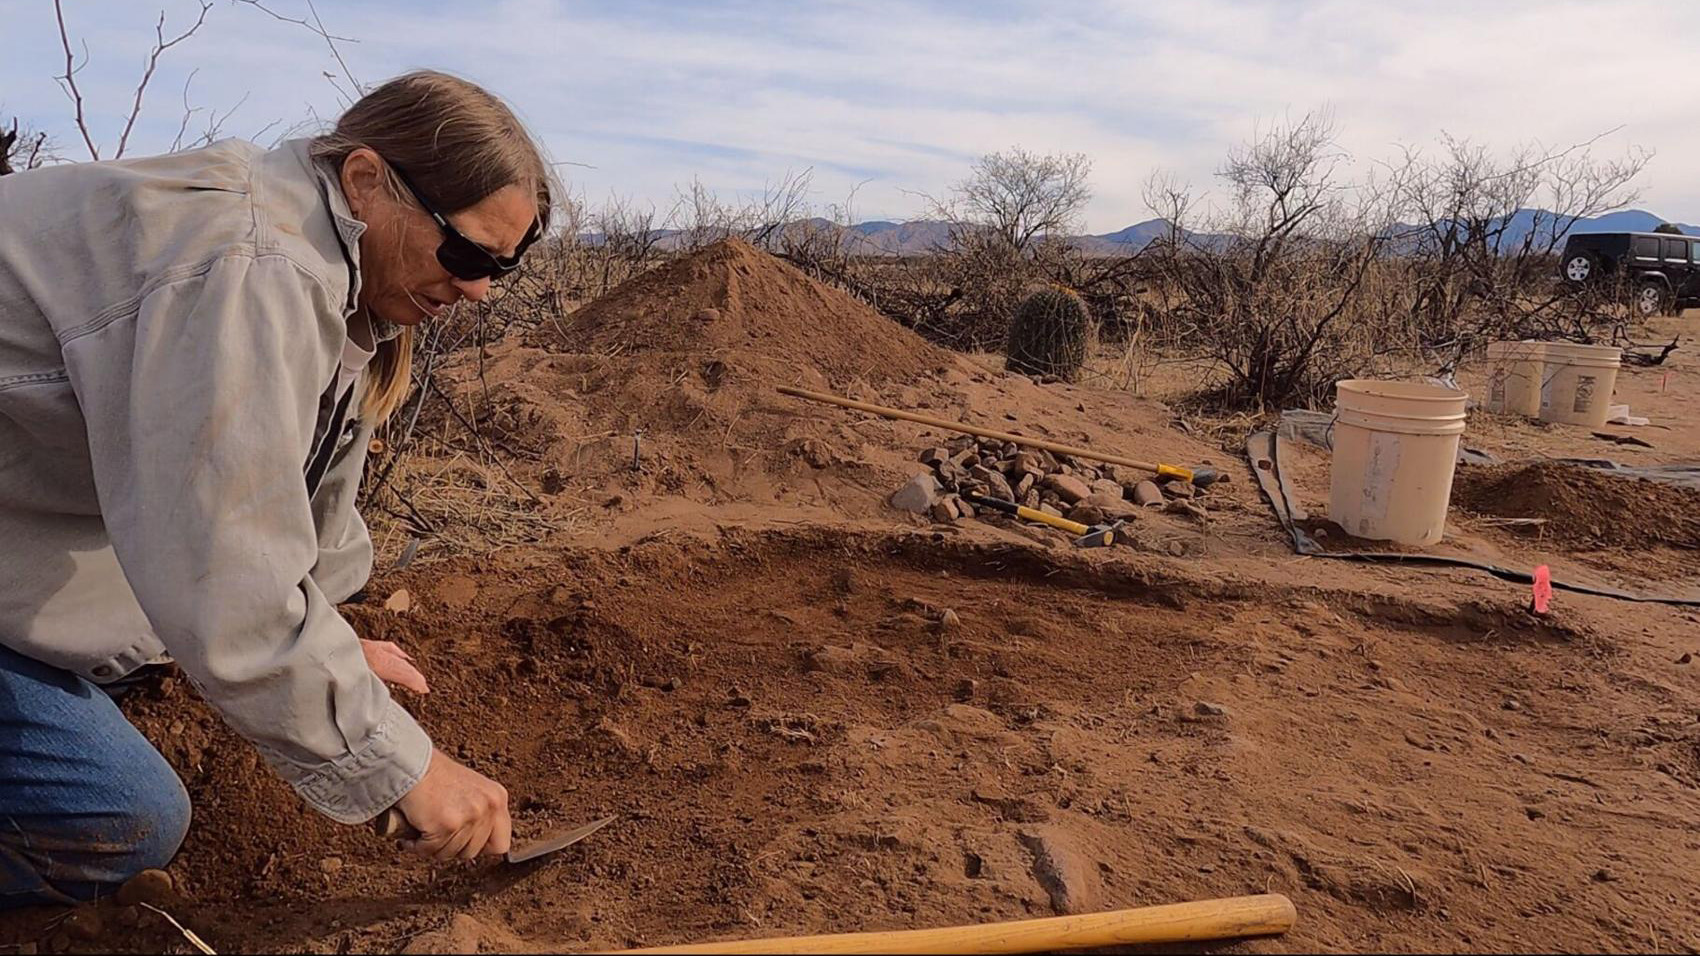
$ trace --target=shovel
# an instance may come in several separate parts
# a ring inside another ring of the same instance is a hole
[[[558,833],[511,849],[504,858],[508,864],[523,863],[558,851],[581,841],[613,822],[617,816],[610,815],[576,828]],[[410,824],[398,808],[391,806],[371,822],[372,829],[382,838],[397,840],[418,839],[420,832]]]

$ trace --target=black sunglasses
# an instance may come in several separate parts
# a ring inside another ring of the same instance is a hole
[[[517,269],[526,250],[540,236],[541,220],[535,219],[511,257],[498,256],[460,233],[433,204],[426,199],[399,167],[389,163],[390,168],[419,204],[433,219],[443,234],[443,241],[436,251],[437,260],[450,274],[463,281],[476,281],[488,278],[498,278]]]

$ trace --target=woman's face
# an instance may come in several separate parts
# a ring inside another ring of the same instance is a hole
[[[480,301],[489,291],[491,279],[465,280],[454,277],[440,264],[435,253],[444,235],[430,215],[416,205],[397,200],[385,185],[381,161],[373,151],[361,148],[345,159],[341,179],[353,215],[368,226],[360,241],[361,279],[360,306],[374,317],[396,325],[412,326],[434,317],[462,298]],[[446,216],[458,231],[496,256],[511,257],[537,217],[536,200],[519,186],[509,184],[468,208]]]

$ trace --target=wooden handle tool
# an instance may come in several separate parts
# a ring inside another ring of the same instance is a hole
[[[1009,922],[930,929],[762,939],[684,945],[623,951],[633,953],[941,954],[1017,954],[1129,945],[1168,944],[1283,934],[1293,926],[1297,912],[1289,899],[1277,893],[1106,912]]]

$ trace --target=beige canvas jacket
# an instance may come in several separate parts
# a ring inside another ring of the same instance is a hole
[[[334,385],[359,282],[358,235],[337,181],[311,164],[304,139],[268,151],[239,140],[155,158],[58,166],[0,177],[0,643],[28,656],[107,683],[169,653],[212,704],[312,806],[341,823],[360,823],[391,805],[418,781],[430,758],[430,741],[366,665],[356,636],[335,607],[364,584],[371,568],[371,540],[353,506],[368,443],[355,396],[338,407]]]

